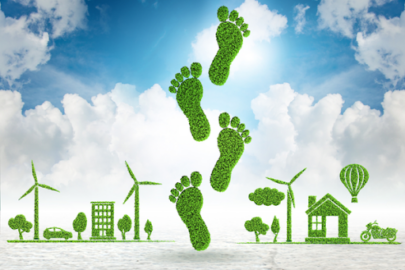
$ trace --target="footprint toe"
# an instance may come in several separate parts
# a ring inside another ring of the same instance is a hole
[[[202,181],[202,177],[200,173],[197,171],[196,171],[191,174],[191,184],[195,187],[199,187]]]
[[[219,21],[224,22],[227,20],[229,11],[227,7],[225,6],[221,6],[218,10],[217,12],[217,16],[219,20]]]
[[[230,115],[226,112],[222,113],[221,113],[219,117],[219,123],[220,127],[225,128],[229,125],[230,121]]]
[[[201,76],[202,72],[202,67],[200,63],[196,62],[192,63],[192,64],[190,68],[191,68],[191,73],[193,77],[197,78]]]

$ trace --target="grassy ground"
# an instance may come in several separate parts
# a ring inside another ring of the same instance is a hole
[[[7,242],[12,243],[83,243],[106,242],[112,243],[115,242],[176,242],[172,240],[7,240]]]
[[[269,242],[240,242],[236,244],[306,244],[310,245],[314,244],[315,245],[324,244],[326,243],[322,243],[316,244],[317,243],[299,242],[275,242],[277,243]],[[367,245],[382,244],[386,244],[384,245],[391,244],[402,244],[399,242],[391,242],[393,243],[387,242],[351,242],[348,244],[362,244]],[[330,244],[335,244],[333,243],[327,243]],[[337,243],[340,244],[342,243]]]

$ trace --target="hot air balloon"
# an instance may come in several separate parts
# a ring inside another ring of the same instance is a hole
[[[340,178],[342,182],[349,191],[352,196],[352,203],[358,203],[357,196],[360,190],[364,187],[367,182],[369,178],[369,175],[367,170],[362,166],[358,164],[350,164],[343,168],[340,173]]]

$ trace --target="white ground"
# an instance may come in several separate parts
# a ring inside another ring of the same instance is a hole
[[[179,216],[168,217],[154,223],[154,231],[151,236],[152,240],[176,240],[172,243],[70,243],[42,243],[36,244],[14,243],[7,243],[6,240],[18,239],[18,232],[7,228],[3,215],[1,220],[0,251],[0,269],[8,270],[39,269],[43,270],[50,269],[126,269],[238,269],[359,269],[375,270],[388,269],[405,269],[405,219],[394,218],[381,220],[390,227],[398,228],[397,241],[402,245],[257,245],[235,244],[239,242],[254,241],[254,233],[247,232],[244,228],[242,218],[236,217],[232,219],[228,218],[227,226],[212,226],[217,222],[222,222],[220,217],[207,215],[206,219],[211,235],[211,243],[207,250],[198,252],[192,248],[186,227],[178,222]],[[352,225],[356,222],[352,220],[349,229],[349,236],[352,241],[360,241],[359,235],[365,228],[365,224]],[[293,227],[293,241],[303,242],[307,235],[306,226],[299,229]],[[266,235],[260,235],[260,241],[273,241],[274,234],[270,230]],[[286,238],[285,227],[279,236],[278,241],[284,242]],[[30,233],[23,234],[25,239],[33,239],[33,228]],[[146,234],[141,223],[141,239],[146,240]],[[87,229],[82,235],[84,239],[88,239],[91,231]],[[133,230],[126,234],[127,239],[133,239]],[[122,239],[118,230],[114,233],[117,239]],[[72,227],[71,224],[64,224],[64,228]],[[172,218],[177,226],[171,226]],[[77,233],[70,229],[75,234],[73,239],[77,239]],[[373,240],[386,242],[386,240]]]

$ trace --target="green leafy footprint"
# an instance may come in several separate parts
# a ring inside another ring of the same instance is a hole
[[[173,86],[168,87],[171,93],[177,93],[176,98],[180,108],[189,120],[190,130],[195,141],[203,141],[209,137],[210,131],[210,125],[207,118],[202,109],[200,104],[203,94],[203,88],[201,83],[198,79],[202,72],[202,68],[200,63],[192,63],[191,67],[191,75],[194,77],[183,81],[183,76],[187,78],[190,76],[190,70],[185,66],[181,68],[181,74],[177,73],[171,83]],[[178,90],[175,88],[178,87]]]
[[[243,44],[243,40],[241,32],[242,30],[244,38],[250,36],[250,30],[247,30],[248,24],[243,23],[244,21],[243,17],[238,17],[239,15],[237,11],[233,10],[230,14],[229,18],[230,22],[225,22],[228,18],[228,9],[226,6],[222,6],[218,9],[217,16],[221,23],[217,29],[216,38],[219,48],[218,52],[213,60],[209,70],[209,77],[212,83],[219,85],[224,85],[226,82],[229,75],[230,66],[241,48]],[[236,24],[232,22],[236,21]]]
[[[225,112],[220,114],[219,119],[219,123],[223,130],[219,134],[217,139],[220,156],[211,174],[210,182],[213,189],[219,192],[224,192],[229,185],[232,171],[242,155],[244,151],[244,144],[250,143],[252,139],[249,135],[249,130],[245,130],[245,124],[240,124],[240,119],[237,117],[232,117],[231,126],[238,129],[227,128],[230,122],[230,115]]]
[[[207,249],[210,243],[210,234],[206,225],[200,214],[203,203],[203,199],[201,191],[196,187],[199,187],[202,181],[202,175],[196,171],[191,174],[191,183],[194,187],[183,189],[190,185],[190,179],[186,176],[181,177],[181,183],[177,182],[175,185],[176,189],[172,189],[169,198],[170,201],[174,203],[177,201],[176,208],[180,217],[187,227],[189,231],[190,239],[192,245],[197,251],[201,251]],[[181,193],[179,197],[179,192]]]

